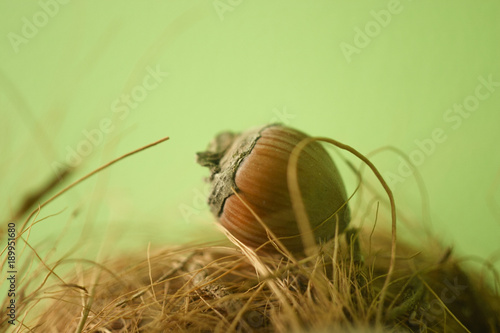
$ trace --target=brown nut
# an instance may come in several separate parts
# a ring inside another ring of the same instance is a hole
[[[273,124],[250,130],[239,135],[229,132],[219,134],[205,152],[198,153],[198,163],[211,169],[210,181],[212,186],[208,202],[211,210],[221,224],[237,238],[249,247],[256,248],[269,241],[267,233],[251,212],[234,193],[232,187],[238,194],[292,253],[303,253],[303,246],[292,205],[287,182],[287,168],[289,158],[294,147],[308,136],[297,130],[277,124]],[[298,163],[298,179],[303,201],[317,242],[323,242],[333,237],[335,233],[335,224],[338,216],[340,233],[346,228],[350,219],[349,209],[346,203],[346,192],[343,182],[335,165],[330,156],[318,142],[311,142],[300,153]],[[265,250],[272,250],[272,246],[266,246]]]

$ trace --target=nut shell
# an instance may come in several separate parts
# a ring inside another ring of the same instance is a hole
[[[241,199],[251,208],[290,251],[296,253],[304,250],[293,210],[287,182],[287,167],[291,152],[297,144],[309,136],[299,131],[285,126],[273,124],[245,132],[239,135],[230,135],[226,132],[219,135],[214,142],[220,142],[216,145],[212,144],[206,152],[198,153],[198,163],[211,167],[212,173],[210,179],[212,186],[209,202],[211,210],[225,228],[246,245],[256,248],[269,241],[267,233]],[[335,164],[324,148],[317,142],[312,142],[300,152],[298,163],[298,179],[301,193],[314,234],[317,241],[326,241],[335,235],[336,214],[339,220],[339,232],[343,231],[349,223],[350,215],[346,200],[346,191]],[[234,195],[232,188],[236,190],[240,198]],[[264,249],[273,250],[269,244]],[[224,137],[229,141],[221,143]],[[208,156],[211,162],[207,164]]]

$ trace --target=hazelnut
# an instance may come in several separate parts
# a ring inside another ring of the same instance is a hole
[[[303,245],[293,209],[287,182],[287,173],[288,161],[295,146],[308,136],[300,131],[278,124],[271,124],[239,134],[227,132],[217,135],[205,152],[198,153],[197,163],[210,168],[211,191],[208,201],[211,210],[221,224],[232,234],[248,247],[256,248],[270,241],[268,234],[249,209],[253,210],[291,253],[304,253]],[[332,238],[335,234],[335,224],[338,217],[340,233],[346,228],[350,219],[349,209],[346,203],[346,192],[343,182],[335,165],[329,154],[318,142],[314,141],[306,146],[300,153],[297,166],[298,183],[304,204],[316,242],[323,242]],[[273,247],[269,245],[263,247],[268,251],[272,251]],[[233,189],[237,192],[239,196],[234,195]]]

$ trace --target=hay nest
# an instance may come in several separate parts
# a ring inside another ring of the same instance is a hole
[[[167,248],[148,256],[119,258],[102,265],[96,265],[73,278],[73,283],[49,290],[54,303],[31,329],[36,332],[305,332],[489,332],[500,331],[500,297],[494,295],[481,277],[467,273],[449,249],[438,250],[440,254],[421,251],[400,243],[394,274],[382,304],[380,294],[388,270],[390,239],[382,234],[369,235],[360,233],[359,238],[364,259],[352,254],[356,250],[341,237],[325,244],[315,256],[301,259],[267,255],[230,243],[216,246]]]

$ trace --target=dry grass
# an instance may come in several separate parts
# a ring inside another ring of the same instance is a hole
[[[500,322],[497,315],[500,311],[499,296],[494,294],[479,277],[464,271],[451,252],[443,250],[440,258],[434,253],[422,253],[400,244],[393,278],[383,305],[382,321],[376,322],[379,294],[383,285],[389,264],[390,240],[381,234],[370,235],[362,234],[360,238],[365,260],[361,262],[351,261],[350,248],[342,237],[324,245],[317,255],[294,262],[283,257],[259,254],[249,249],[243,250],[229,243],[223,246],[187,247],[168,248],[148,256],[119,258],[102,265],[95,265],[68,279],[70,284],[45,286],[25,299],[26,309],[41,298],[51,298],[52,303],[46,312],[35,318],[35,324],[26,325],[21,331],[48,332],[282,332],[320,332],[335,331],[356,332],[361,329],[372,332],[402,332],[406,331],[451,332],[493,332],[500,330]]]
[[[24,238],[19,238],[31,249],[31,260],[23,259],[24,267],[19,268],[20,283],[17,295],[17,332],[307,332],[500,332],[500,280],[492,265],[484,264],[490,275],[476,273],[449,249],[440,247],[434,240],[412,247],[402,240],[396,241],[395,206],[389,187],[385,186],[390,201],[392,232],[382,231],[371,232],[364,227],[359,233],[347,232],[347,237],[334,237],[330,242],[306,252],[307,256],[292,255],[283,248],[273,234],[269,235],[281,253],[270,254],[248,248],[226,232],[229,241],[215,245],[167,247],[156,252],[115,258],[108,262],[100,263],[62,258],[53,262],[39,256]],[[69,189],[120,159],[107,164],[70,185],[44,203],[42,207]],[[68,264],[76,266],[61,277],[59,268]],[[30,218],[37,213],[35,209],[18,232],[21,237]],[[6,299],[0,311],[0,316],[6,318]],[[6,321],[1,321],[0,330],[11,328]],[[348,147],[353,153],[364,161],[365,157]],[[374,166],[365,161],[375,174],[379,175]]]

